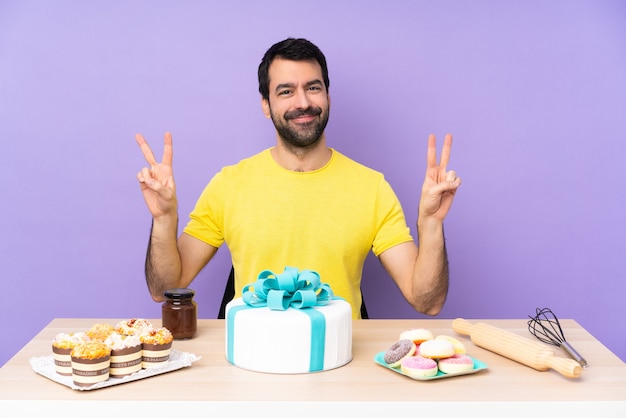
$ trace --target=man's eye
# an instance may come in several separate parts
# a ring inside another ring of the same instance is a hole
[[[292,92],[289,90],[283,90],[278,93],[279,96],[289,95]]]

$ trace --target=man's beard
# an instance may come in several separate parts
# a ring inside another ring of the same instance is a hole
[[[307,109],[293,111],[285,113],[283,119],[279,118],[270,110],[271,118],[280,138],[289,146],[302,149],[311,148],[320,140],[328,122],[329,115],[327,107],[326,112],[322,112],[322,108],[309,106]],[[319,120],[310,122],[305,124],[299,124],[295,127],[289,124],[290,120],[305,115],[320,116]]]

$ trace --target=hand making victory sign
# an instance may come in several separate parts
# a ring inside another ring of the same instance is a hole
[[[167,132],[164,138],[164,148],[162,162],[157,162],[152,151],[147,142],[141,134],[137,134],[135,138],[146,160],[150,167],[144,167],[137,175],[145,201],[153,217],[156,218],[167,214],[176,213],[177,208],[176,191],[173,175],[172,163],[173,155],[172,138],[171,133]]]
[[[422,188],[419,210],[420,217],[433,217],[440,221],[444,220],[452,204],[456,192],[461,183],[460,177],[457,177],[455,170],[447,171],[447,165],[449,161],[452,142],[452,137],[449,133],[445,137],[440,160],[439,165],[437,165],[436,147],[436,140],[435,135],[431,134],[428,139],[427,164],[426,174]]]

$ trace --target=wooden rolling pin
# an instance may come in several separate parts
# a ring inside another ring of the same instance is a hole
[[[457,318],[452,322],[452,327],[456,333],[470,336],[472,342],[478,346],[537,370],[546,371],[551,368],[557,371],[564,376],[575,379],[581,375],[582,369],[579,363],[572,359],[568,359],[556,356],[551,348],[540,343],[484,323],[478,323],[474,325],[462,318]]]

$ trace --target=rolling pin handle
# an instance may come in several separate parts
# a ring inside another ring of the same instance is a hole
[[[578,362],[574,360],[555,356],[551,356],[548,360],[550,367],[557,371],[561,374],[566,377],[572,378],[576,378],[580,376],[582,372],[582,368]]]
[[[457,318],[453,320],[452,325],[453,330],[458,333],[464,335],[470,335],[473,325],[468,321],[462,318]]]

